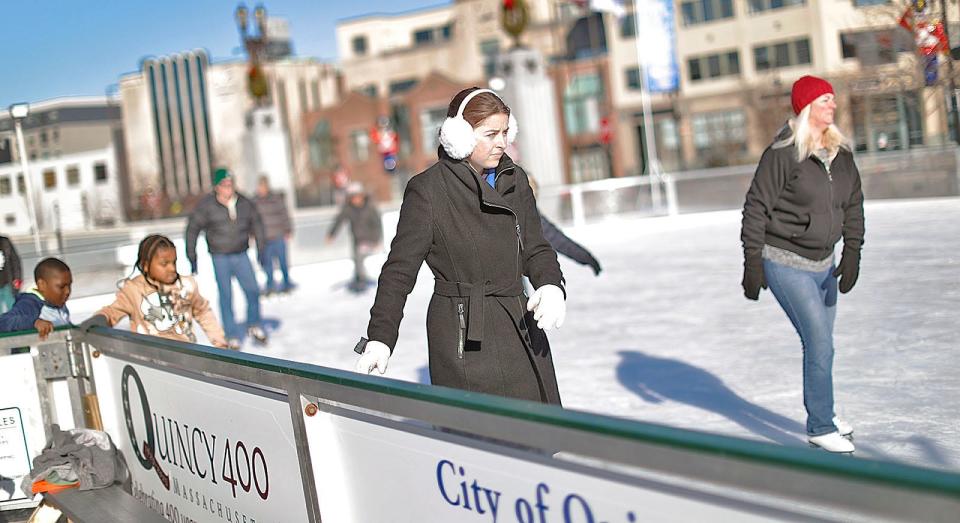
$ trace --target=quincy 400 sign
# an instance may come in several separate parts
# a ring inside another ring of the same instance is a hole
[[[103,355],[93,362],[105,431],[122,436],[115,442],[125,457],[132,475],[134,496],[171,521],[287,522],[308,520],[289,406],[286,397],[269,396],[233,385],[205,379],[197,379],[126,362]]]

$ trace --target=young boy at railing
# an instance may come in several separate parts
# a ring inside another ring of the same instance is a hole
[[[177,255],[175,246],[169,238],[161,235],[148,235],[139,245],[136,269],[142,274],[124,281],[113,303],[104,307],[80,325],[85,331],[94,326],[114,326],[125,317],[130,317],[130,331],[185,342],[196,343],[196,338],[193,329],[193,320],[197,321],[213,346],[223,348],[227,347],[223,330],[206,299],[200,295],[196,281],[192,276],[180,276],[176,269]]]
[[[34,270],[35,287],[17,295],[16,301],[11,309],[0,316],[0,332],[13,332],[32,329],[36,329],[42,341],[57,327],[71,324],[66,302],[71,293],[72,275],[69,267],[61,260],[54,258],[46,258],[37,264]]]

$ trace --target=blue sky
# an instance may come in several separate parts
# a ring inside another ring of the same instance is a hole
[[[243,57],[233,12],[239,2],[235,0],[129,0],[113,2],[42,0],[36,1],[4,2],[0,38],[0,109],[19,101],[34,102],[60,96],[83,95],[104,95],[109,85],[116,83],[120,75],[137,70],[140,60],[145,56],[160,55],[197,48],[206,48],[214,61]],[[336,59],[335,25],[337,21],[373,13],[395,13],[451,3],[447,0],[266,0],[264,4],[268,13],[288,19],[295,53],[299,56],[312,56],[331,61]],[[250,9],[256,4],[247,2]]]

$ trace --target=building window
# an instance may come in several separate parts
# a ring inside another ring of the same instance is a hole
[[[351,43],[354,54],[358,56],[364,56],[367,52],[367,40],[365,36],[357,36],[352,39]]]
[[[359,88],[358,91],[363,94],[372,98],[376,98],[378,95],[378,89],[376,84],[369,84]]]
[[[17,188],[18,194],[23,195],[26,193],[26,188],[24,175],[21,173],[17,173]]]
[[[16,224],[16,215],[14,214],[6,214],[5,217],[5,225],[9,227],[15,226]]]
[[[0,177],[0,195],[10,195],[12,192],[12,185],[11,180],[9,176]]]
[[[414,32],[414,45],[417,46],[426,45],[432,43],[434,39],[434,33],[432,29],[422,29]]]
[[[43,179],[44,187],[47,190],[51,190],[56,188],[57,184],[56,170],[51,169],[44,170],[42,175]]]
[[[308,112],[307,86],[305,80],[302,79],[298,81],[299,110],[302,114]]]
[[[94,178],[97,183],[105,183],[108,179],[108,175],[106,165],[103,163],[94,164]]]
[[[689,78],[692,82],[725,76],[739,76],[740,72],[739,59],[739,55],[737,51],[730,51],[728,52],[690,58],[688,60],[688,72]]]
[[[448,111],[445,106],[421,111],[420,116],[421,138],[423,153],[429,155],[437,151],[439,144],[439,129],[446,117]]]
[[[404,80],[392,82],[389,85],[389,92],[390,96],[399,94],[409,90],[414,87],[417,83],[417,79],[407,79],[409,80]]]
[[[693,141],[698,157],[702,159],[705,167],[712,167],[730,165],[736,162],[747,149],[746,139],[745,116],[743,110],[734,110],[695,114],[692,118]]]
[[[496,67],[496,60],[500,50],[500,42],[496,39],[491,39],[480,42],[480,51],[484,61],[484,71],[487,78],[493,77],[495,75]]]
[[[727,18],[732,18],[734,14],[732,0],[690,0],[681,3],[681,10],[683,21],[683,25],[687,26],[699,24]]]
[[[440,31],[442,40],[446,41],[450,40],[453,36],[453,24],[448,24],[440,28]]]
[[[39,138],[41,146],[47,146],[49,142],[48,135],[47,131],[43,131],[39,134]]]
[[[748,0],[748,11],[751,13],[756,13],[770,10],[774,10],[789,7],[803,5],[805,4],[805,0]]]
[[[861,96],[851,94],[850,101],[855,147],[857,151],[885,151],[906,149],[923,144],[923,130],[921,98],[917,91],[908,91],[903,93],[877,94]]]
[[[586,133],[595,133],[599,131],[600,109],[603,92],[601,81],[598,73],[575,76],[565,88],[563,103],[565,125],[567,133],[573,136]]]
[[[641,83],[640,70],[636,67],[625,69],[626,85],[629,90],[641,90]]]
[[[629,12],[620,19],[620,34],[623,39],[632,38],[636,36],[636,29],[635,16],[633,12]]]
[[[370,145],[370,138],[366,130],[354,130],[350,132],[350,147],[351,157],[354,162],[364,162],[369,159]]]
[[[58,128],[54,128],[51,133],[51,138],[54,143],[57,143],[59,140],[59,130]]]
[[[310,156],[312,165],[315,169],[328,169],[333,167],[336,163],[333,146],[333,140],[331,134],[329,121],[325,120],[321,120],[316,125],[310,136],[309,143]]]
[[[806,37],[798,40],[754,47],[755,69],[759,71],[806,64],[811,64],[811,58],[809,41]]]
[[[572,152],[570,157],[571,173],[571,183],[577,183],[608,178],[610,176],[610,172],[608,157],[604,149],[600,146],[590,146]]]
[[[840,38],[841,52],[844,59],[857,58],[862,66],[887,64],[896,62],[898,53],[909,52],[913,50],[915,45],[909,33],[898,29],[882,29],[878,30],[860,31],[841,33]]]
[[[69,187],[77,187],[80,183],[80,173],[79,166],[74,165],[67,167],[66,172],[67,183]]]

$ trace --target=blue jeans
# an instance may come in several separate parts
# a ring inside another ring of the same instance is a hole
[[[5,313],[11,309],[15,301],[15,296],[12,284],[8,284],[0,287],[0,314]]]
[[[233,310],[232,279],[235,277],[243,290],[247,304],[246,327],[260,326],[261,318],[258,286],[252,265],[246,252],[229,254],[211,254],[218,288],[221,316],[226,338],[239,338],[244,331],[235,322]]]
[[[266,274],[266,290],[288,290],[292,288],[288,270],[287,253],[287,244],[285,238],[282,237],[267,241],[262,261],[261,262],[265,264],[263,268]],[[276,286],[274,279],[275,259],[280,270],[283,280],[283,288]]]
[[[807,416],[806,429],[809,436],[817,436],[837,431],[833,423],[834,407],[832,368],[834,354],[833,333],[838,292],[837,279],[833,276],[834,266],[822,272],[810,272],[789,267],[764,259],[763,264],[765,277],[770,289],[800,336],[803,350],[803,395]]]

